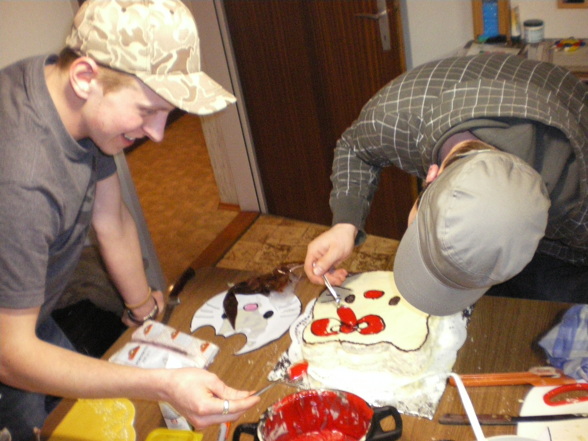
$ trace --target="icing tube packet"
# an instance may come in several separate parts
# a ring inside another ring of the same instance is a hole
[[[193,367],[200,368],[199,364],[192,359],[173,350],[140,342],[129,342],[109,358],[109,361],[118,364],[146,368],[176,368]]]
[[[158,402],[160,409],[168,429],[181,430],[192,430],[191,426],[186,419],[182,416],[169,404],[165,402]]]
[[[168,326],[159,322],[147,321],[132,333],[131,342],[127,343],[118,351],[110,357],[108,361],[119,364],[143,368],[163,368],[170,369],[191,367],[206,369],[214,359],[219,350],[218,346],[210,342],[202,340]],[[183,430],[192,430],[187,420],[182,416],[170,405],[164,402],[158,402],[159,406],[168,429]]]
[[[202,340],[177,330],[162,323],[150,320],[146,322],[134,331],[132,335],[132,340],[138,342],[143,342],[173,350],[191,359],[196,363],[196,367],[205,368],[209,366],[216,356],[219,350],[219,347],[210,342]]]

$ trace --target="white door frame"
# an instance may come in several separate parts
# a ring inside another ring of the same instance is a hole
[[[242,211],[267,212],[267,208],[249,126],[227,24],[222,0],[184,0],[191,10],[197,23],[200,40],[202,70],[237,97],[237,103],[220,112],[209,117],[201,117],[202,126],[222,203],[238,205]]]

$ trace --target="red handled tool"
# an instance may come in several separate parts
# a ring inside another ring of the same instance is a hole
[[[478,374],[460,374],[461,379],[466,387],[487,386],[496,386],[523,385],[527,384],[535,386],[551,386],[573,384],[577,383],[574,378],[564,375],[561,370],[548,366],[544,367],[535,367],[525,372],[496,373]],[[451,377],[449,381],[452,386],[456,385]]]
[[[557,387],[546,393],[543,398],[545,403],[550,406],[557,406],[588,401],[588,384],[584,383],[577,383],[575,384],[568,384]],[[562,398],[563,395],[572,393],[575,392],[581,392],[582,394],[578,396],[575,395],[570,397]]]

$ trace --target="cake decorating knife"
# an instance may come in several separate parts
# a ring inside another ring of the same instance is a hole
[[[519,423],[532,422],[540,422],[559,421],[577,419],[588,418],[588,414],[584,413],[572,413],[568,414],[542,415],[519,416],[503,414],[478,414],[477,417],[481,425],[515,425]],[[459,414],[444,414],[439,417],[439,423],[446,425],[469,425],[470,423],[467,415]]]
[[[337,314],[341,322],[347,329],[350,332],[355,329],[357,329],[358,323],[356,316],[353,310],[345,306],[341,305],[341,298],[340,296],[333,287],[328,280],[324,274],[323,277],[326,287],[330,294],[334,297],[337,307]]]
[[[333,287],[327,278],[325,274],[324,273],[323,278],[326,287],[329,292],[333,297],[337,303],[337,307],[341,305],[341,300],[339,295]]]

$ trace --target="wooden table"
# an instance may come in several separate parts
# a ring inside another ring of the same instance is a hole
[[[523,371],[546,363],[544,353],[536,344],[537,339],[555,325],[569,304],[489,297],[483,297],[477,304],[469,325],[467,341],[459,352],[454,371],[461,374],[470,373]],[[239,335],[227,338],[216,336],[211,326],[199,329],[194,335],[219,345],[221,349],[210,369],[232,387],[245,390],[257,390],[268,384],[267,375],[273,368],[280,355],[289,347],[290,339],[287,334],[279,340],[251,353],[238,356],[233,355],[245,342],[245,338]],[[227,289],[227,284],[239,282],[251,276],[248,272],[211,268],[198,269],[196,275],[186,286],[180,297],[181,303],[175,310],[168,325],[188,333],[193,314],[207,299]],[[476,438],[469,426],[450,426],[437,424],[436,418],[443,413],[464,413],[456,388],[448,385],[433,420],[407,416],[403,416],[404,431],[401,440],[410,441],[448,440],[463,441],[472,441]],[[470,396],[477,411],[481,413],[503,413],[518,414],[523,400],[530,387],[526,386],[491,387],[469,388]],[[156,403],[135,401],[136,413],[135,427],[138,441],[143,441],[152,430],[166,426]],[[293,388],[283,385],[278,385],[262,396],[260,404],[246,413],[234,426],[243,422],[255,422],[269,406],[283,397],[294,392]],[[73,400],[64,400],[50,416],[42,431],[43,439],[47,438],[73,404]],[[297,293],[304,306],[319,294],[322,287],[310,284],[305,278],[298,284]],[[516,426],[484,427],[486,436],[516,433]],[[204,441],[217,440],[219,427],[215,426],[204,430]],[[107,358],[131,338],[128,330],[104,357]]]

